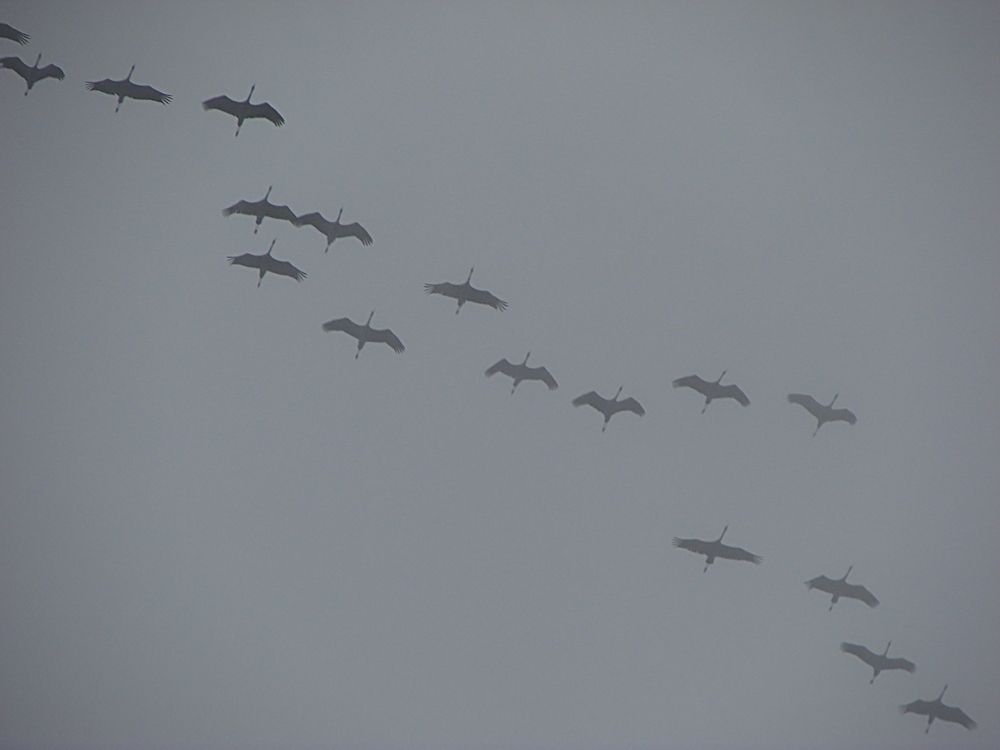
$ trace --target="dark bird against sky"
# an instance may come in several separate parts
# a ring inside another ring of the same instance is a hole
[[[273,186],[269,186],[263,199],[253,202],[242,200],[222,210],[222,214],[227,217],[233,214],[247,215],[256,217],[254,233],[256,234],[264,218],[268,217],[286,221],[295,225],[296,217],[287,205],[278,205],[272,204],[267,200]]]
[[[306,273],[298,269],[289,262],[274,259],[271,254],[276,240],[272,240],[271,246],[265,255],[257,255],[248,253],[238,256],[228,256],[228,262],[232,264],[259,269],[259,276],[258,287],[260,287],[262,279],[267,272],[290,277],[300,282],[306,278]]]
[[[341,225],[340,221],[343,211],[342,207],[335,221],[331,222],[323,217],[321,213],[314,212],[298,217],[293,224],[298,227],[309,225],[315,228],[327,238],[327,244],[325,252],[328,252],[330,246],[337,238],[354,237],[360,240],[363,245],[369,246],[373,243],[373,239],[366,229],[356,222]]]
[[[61,80],[65,78],[64,70],[51,63],[40,70],[38,66],[42,55],[39,54],[34,65],[29,67],[20,58],[13,56],[0,58],[0,66],[12,70],[24,79],[27,85],[24,95],[27,96],[34,84],[43,79],[50,78]]]
[[[22,45],[26,44],[30,38],[29,34],[24,33],[5,23],[0,22],[0,38],[5,38],[16,42]]]
[[[874,653],[862,645],[845,642],[840,643],[840,650],[854,655],[873,668],[874,673],[870,681],[871,685],[882,670],[903,670],[912,673],[917,669],[914,663],[902,658],[888,658],[887,653],[891,644],[891,640],[882,655]]]
[[[207,111],[213,109],[229,114],[237,118],[238,123],[235,135],[238,137],[241,127],[245,119],[258,118],[267,119],[275,125],[281,127],[286,120],[268,103],[250,104],[250,99],[255,88],[255,84],[244,101],[235,101],[224,95],[208,99],[202,102],[203,109]]]
[[[171,95],[157,90],[151,86],[136,84],[130,80],[135,68],[133,64],[126,79],[119,80],[105,79],[99,81],[86,83],[86,89],[96,91],[117,97],[118,101],[115,112],[119,111],[121,105],[125,98],[130,98],[138,100],[146,100],[168,105],[172,99]]]
[[[948,686],[946,684],[939,697],[934,701],[919,700],[900,706],[901,714],[912,713],[928,716],[925,734],[929,732],[930,727],[935,719],[960,724],[970,730],[977,728],[977,723],[973,720],[959,708],[943,704],[942,699]]]
[[[364,345],[369,342],[385,343],[397,353],[401,353],[406,349],[399,338],[389,329],[375,329],[369,326],[375,311],[371,311],[367,322],[363,326],[357,324],[346,317],[329,321],[322,325],[323,330],[327,332],[338,331],[344,332],[358,340],[355,358],[357,359]]]
[[[835,395],[829,405],[820,404],[811,396],[804,394],[788,394],[787,398],[789,402],[801,405],[819,421],[813,435],[815,436],[824,423],[832,421],[844,421],[852,425],[856,424],[857,418],[849,409],[833,409],[832,406],[839,394]]]
[[[508,303],[496,297],[488,291],[477,289],[471,286],[471,278],[474,268],[472,268],[465,283],[458,285],[448,282],[433,284],[425,284],[425,293],[430,294],[437,294],[453,298],[458,301],[456,315],[467,301],[489,306],[501,311],[507,309]]]
[[[831,611],[840,598],[853,598],[863,602],[873,609],[881,602],[867,589],[861,585],[845,583],[847,578],[854,566],[850,566],[842,579],[832,580],[823,574],[804,583],[809,590],[816,589],[833,595],[829,609]]]
[[[713,399],[732,398],[745,407],[749,405],[750,401],[743,391],[735,385],[720,386],[720,382],[727,372],[723,371],[719,378],[713,382],[706,381],[695,375],[686,376],[673,380],[673,388],[689,387],[705,396],[705,404],[702,411],[703,414]]]
[[[544,382],[550,390],[558,389],[558,384],[548,370],[544,367],[531,367],[526,364],[530,354],[530,350],[521,364],[512,364],[505,358],[497,362],[485,371],[485,376],[490,377],[499,372],[512,378],[513,382],[512,395],[521,381],[525,380],[538,380]]]
[[[707,571],[709,566],[718,558],[751,562],[757,565],[761,564],[762,558],[741,548],[730,546],[720,543],[728,528],[727,524],[717,540],[707,541],[696,539],[685,539],[674,537],[672,541],[673,546],[706,556],[705,566],[703,572]]]
[[[618,401],[618,397],[624,386],[621,386],[613,399],[605,399],[593,391],[584,394],[571,401],[575,408],[584,405],[589,405],[604,415],[604,424],[602,428],[602,432],[606,430],[607,425],[612,416],[621,411],[628,411],[636,414],[641,417],[646,413],[637,400],[631,397]]]

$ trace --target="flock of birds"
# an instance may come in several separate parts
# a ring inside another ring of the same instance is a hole
[[[295,227],[312,226],[326,238],[326,253],[336,239],[354,237],[366,246],[374,244],[371,234],[357,222],[341,224],[343,208],[332,222],[317,211],[298,216],[286,205],[275,205],[268,201],[273,185],[259,201],[241,200],[222,210],[223,216],[242,215],[255,217],[255,235],[265,218],[285,221]],[[673,537],[672,546],[705,556],[704,573],[716,559],[752,562],[759,566],[763,558],[742,548],[722,544],[728,525],[716,540]],[[244,101],[236,101],[224,95],[202,101],[203,110],[218,110],[237,118],[236,137],[246,119],[261,118],[281,127],[285,122],[283,116],[269,103],[250,104],[254,85]],[[356,359],[367,343],[383,343],[399,354],[406,348],[392,330],[372,328],[373,310],[363,326],[345,317],[322,323],[323,332],[343,332],[357,340]],[[117,97],[116,113],[126,98],[169,104],[173,97],[152,87],[131,82],[135,67],[121,80],[106,79],[86,83],[86,89]],[[490,292],[471,286],[472,268],[464,283],[425,283],[425,292],[457,300],[456,315],[467,301],[504,311],[509,305]],[[716,381],[707,381],[696,375],[677,378],[671,384],[676,388],[689,387],[704,397],[703,414],[713,400],[732,399],[746,408],[751,401],[736,384],[721,385],[725,370]],[[859,600],[873,609],[881,603],[865,586],[846,582],[853,566],[839,580],[820,575],[804,583],[808,588],[831,594],[830,612],[841,597]],[[953,722],[973,730],[977,724],[959,708],[942,703],[947,684],[934,701],[917,700],[899,707],[901,712],[927,716],[927,733],[935,720]],[[258,270],[258,288],[267,272],[303,281],[307,274],[289,262],[273,258],[274,239],[266,253],[228,256],[229,263]],[[551,391],[559,387],[548,368],[528,366],[529,351],[520,365],[503,358],[484,371],[487,378],[499,373],[513,379],[512,395],[524,380],[542,381]],[[622,388],[609,400],[592,390],[572,400],[573,407],[590,406],[604,416],[603,432],[614,414],[627,411],[642,417],[646,411],[633,396],[619,400]],[[791,393],[786,401],[804,407],[817,421],[813,437],[826,422],[842,421],[854,426],[858,419],[849,409],[833,408],[837,395],[826,405],[807,394]],[[872,684],[881,671],[900,670],[913,673],[917,666],[907,659],[887,657],[891,641],[881,655],[862,645],[842,642],[839,649],[858,658],[873,668]],[[47,78],[65,80],[65,71],[52,63],[40,69],[40,53],[32,67],[15,56],[0,57],[0,67],[12,70],[26,81],[26,97],[36,83]],[[29,42],[30,36],[4,23],[0,23],[0,37],[23,45]]]

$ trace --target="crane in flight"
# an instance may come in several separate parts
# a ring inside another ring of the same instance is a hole
[[[477,289],[471,286],[471,277],[475,267],[472,268],[465,283],[458,285],[448,282],[433,284],[424,284],[426,294],[436,294],[457,299],[457,304],[456,315],[467,301],[489,306],[501,311],[507,309],[508,303],[498,298],[486,290]]]
[[[813,436],[815,436],[824,423],[834,421],[844,421],[853,426],[857,421],[856,417],[849,409],[833,409],[832,407],[839,394],[835,395],[829,405],[820,404],[811,396],[804,394],[788,394],[787,398],[788,402],[797,404],[803,407],[818,420]]]
[[[618,397],[624,387],[620,387],[614,398],[606,399],[593,391],[584,394],[571,401],[575,408],[584,405],[591,406],[604,416],[604,424],[601,429],[603,433],[606,429],[607,425],[613,415],[622,411],[629,411],[641,417],[646,413],[643,408],[637,400],[631,397],[619,401]]]
[[[236,117],[238,122],[235,135],[238,136],[244,120],[255,118],[266,119],[279,127],[283,125],[285,121],[278,111],[268,103],[251,104],[250,99],[255,88],[253,84],[246,99],[241,102],[235,101],[224,95],[208,99],[202,102],[202,106],[205,111],[214,109]]]
[[[297,268],[289,262],[275,259],[271,254],[276,240],[275,238],[266,254],[258,255],[248,253],[238,256],[229,256],[228,260],[231,265],[238,265],[258,269],[259,274],[258,289],[261,285],[261,281],[267,272],[292,278],[299,282],[306,278],[306,273]]]
[[[334,319],[323,324],[322,329],[327,332],[338,331],[344,332],[357,339],[357,351],[355,355],[355,359],[359,358],[360,352],[367,342],[385,343],[397,353],[401,353],[406,349],[399,338],[389,329],[375,329],[371,327],[370,323],[374,313],[373,309],[366,323],[362,326],[347,318]]]
[[[721,379],[725,376],[726,370],[715,382],[706,381],[696,375],[687,376],[676,379],[672,382],[674,388],[689,387],[705,396],[705,403],[702,411],[703,415],[707,407],[714,399],[731,398],[735,400],[744,407],[749,406],[750,402],[745,393],[735,384],[720,386]]]
[[[513,379],[512,395],[518,386],[524,380],[538,380],[544,382],[550,390],[558,389],[558,384],[548,370],[544,367],[531,367],[526,364],[530,354],[530,350],[521,364],[513,364],[504,358],[497,362],[485,371],[485,376],[490,377],[499,372]]]
[[[357,222],[353,222],[349,224],[341,224],[340,219],[343,212],[342,207],[336,219],[332,222],[326,219],[318,212],[314,212],[300,216],[293,222],[296,227],[312,226],[327,238],[326,253],[331,245],[337,238],[355,237],[365,246],[369,246],[373,243],[373,239],[366,229]]]
[[[131,98],[137,100],[146,100],[168,105],[172,99],[172,95],[159,91],[151,86],[137,84],[131,81],[131,76],[135,68],[133,64],[126,79],[119,80],[105,79],[99,81],[86,83],[86,89],[115,96],[118,100],[115,112],[117,113],[125,98]]]
[[[930,726],[936,719],[959,724],[970,730],[977,728],[977,723],[973,720],[959,708],[943,704],[942,699],[948,685],[946,685],[936,700],[932,701],[917,700],[899,707],[902,714],[913,713],[928,716],[925,734],[929,732]]]
[[[38,68],[42,54],[40,52],[34,65],[30,67],[18,57],[12,56],[0,58],[0,67],[12,70],[25,80],[26,84],[25,97],[37,82],[46,78],[52,78],[58,80],[64,80],[65,74],[63,70],[54,64],[50,64],[42,68]]]
[[[874,673],[870,681],[871,685],[882,670],[904,670],[910,673],[914,673],[917,667],[914,663],[902,658],[888,658],[887,653],[891,644],[891,640],[882,655],[874,653],[862,645],[845,642],[840,643],[840,651],[854,655],[873,668]]]
[[[848,584],[846,580],[854,566],[850,566],[842,579],[832,580],[823,574],[804,583],[809,590],[816,589],[832,595],[829,611],[831,611],[840,598],[853,598],[863,602],[871,608],[877,607],[880,602],[871,592],[862,585],[854,584]]]
[[[697,554],[707,556],[703,572],[707,572],[709,566],[718,558],[751,562],[757,565],[761,564],[762,558],[744,549],[723,544],[721,541],[728,528],[728,524],[718,539],[710,541],[695,539],[685,539],[674,537],[672,541],[673,546],[690,551]]]
[[[227,217],[233,214],[252,216],[256,217],[254,233],[256,234],[264,218],[268,217],[286,221],[295,225],[296,217],[287,205],[277,205],[269,203],[268,198],[273,186],[269,187],[263,199],[253,202],[242,200],[222,210],[222,214]]]

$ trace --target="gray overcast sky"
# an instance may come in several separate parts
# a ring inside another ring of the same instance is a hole
[[[994,3],[380,4],[0,3],[0,19],[32,35],[26,47],[0,38],[0,53],[62,66],[66,81],[40,81],[27,98],[16,74],[0,69],[0,261],[0,746],[343,747],[997,747],[1000,709],[1000,396],[1000,6]],[[376,243],[326,242],[315,230],[219,213],[238,199],[258,200],[272,184],[272,202],[363,223]],[[243,99],[251,85],[287,118],[284,128],[249,120],[236,139],[234,118],[199,108],[210,95]],[[404,355],[372,344],[355,360],[353,339],[319,328],[335,316],[363,321],[371,310],[406,343]],[[726,541],[764,556],[761,567],[720,560],[704,575],[702,559],[670,546],[671,536],[715,538],[728,523]],[[504,313],[423,294],[424,282],[462,281],[474,265],[474,281],[511,303]],[[935,697],[947,682],[946,698],[980,722],[978,731],[897,714],[898,704]],[[753,403],[703,402],[669,381],[692,372],[713,380],[725,369]],[[168,107],[87,92],[85,81],[124,77],[134,63],[134,79],[174,95]],[[841,576],[848,568],[883,601],[878,610],[804,589],[813,575]],[[644,405],[647,416],[617,415],[602,435],[600,415],[569,402],[592,388],[609,397],[621,386]],[[520,362],[527,350],[559,380],[559,391],[482,375],[500,357]],[[264,252],[275,238],[275,254],[309,273],[304,283],[227,265],[226,255]],[[918,671],[879,676],[837,647],[845,639],[915,660]],[[784,396],[800,391],[854,410],[859,423],[823,426]]]

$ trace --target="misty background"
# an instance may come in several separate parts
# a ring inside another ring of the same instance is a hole
[[[0,38],[0,53],[62,66],[66,81],[41,80],[26,98],[22,79],[0,69],[0,441],[0,745],[55,747],[928,747],[992,748],[1000,737],[1000,501],[1000,294],[1000,7],[992,3],[388,4],[0,3],[0,19],[32,35],[26,47]],[[362,223],[376,242],[326,241],[313,229],[219,213],[239,199],[258,200],[272,184],[271,202]],[[355,361],[355,340],[319,328],[332,317],[363,321],[371,311],[407,345],[404,355],[371,343]],[[725,541],[763,556],[761,567],[719,560],[703,575],[703,559],[669,545],[673,536],[713,539],[729,524]],[[285,126],[235,119],[199,106],[216,94],[242,101],[251,87],[286,118]],[[848,569],[883,602],[878,610],[806,590],[802,582],[821,573],[838,579]],[[723,371],[750,396],[748,409],[671,388],[671,379],[694,373],[712,381]],[[505,312],[423,294],[424,282],[462,282],[474,265],[473,283],[510,302]],[[86,92],[85,81],[124,77],[135,63],[134,80],[174,95],[168,106]],[[900,703],[934,699],[947,682],[946,699],[980,723],[977,731],[897,713]],[[600,414],[569,402],[590,389],[610,398],[620,386],[644,405],[647,416],[617,415],[602,435]],[[482,375],[501,356],[520,363],[527,351],[559,380],[559,390]],[[225,256],[264,252],[275,238],[274,254],[309,273],[304,283],[228,265]],[[918,670],[879,675],[837,647],[849,640],[881,653],[887,641]],[[784,396],[795,391],[853,410],[859,423],[823,426]]]

